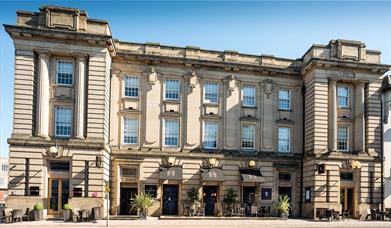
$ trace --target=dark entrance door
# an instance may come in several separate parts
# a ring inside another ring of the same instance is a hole
[[[163,188],[163,215],[178,215],[178,185],[164,185]]]
[[[243,187],[243,203],[247,205],[251,205],[255,203],[255,193],[256,187]]]
[[[291,195],[292,189],[291,187],[279,187],[279,195],[287,195],[289,197],[289,201],[291,204],[292,198],[292,193]],[[289,214],[291,214],[291,208],[289,211]]]
[[[216,186],[204,186],[203,189],[204,196],[203,199],[205,206],[205,215],[208,216],[214,216],[215,208],[215,204],[217,201],[217,195],[218,187]]]
[[[121,187],[120,194],[120,214],[123,215],[137,215],[137,211],[136,209],[132,209],[132,206],[131,206],[137,193],[137,188]]]

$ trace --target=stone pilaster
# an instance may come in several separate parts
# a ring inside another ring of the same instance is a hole
[[[75,137],[79,139],[84,139],[84,134],[85,105],[84,107],[85,101],[85,80],[86,74],[85,76],[86,68],[86,56],[84,55],[78,55],[77,58],[77,67],[76,94],[75,105],[76,103],[75,110],[75,120],[76,124],[75,133]]]
[[[50,91],[49,78],[49,65],[50,53],[47,51],[37,51],[38,55],[39,72],[38,79],[38,94],[37,123],[36,125],[37,129],[37,134],[38,136],[47,138],[49,134],[48,130],[49,128],[49,104],[50,96],[49,89]]]
[[[328,133],[329,143],[329,150],[332,151],[336,151],[337,149],[337,84],[336,80],[330,79],[329,80],[328,90],[329,92],[329,103],[328,101],[329,109],[328,117],[329,123]]]
[[[354,151],[358,152],[362,152],[365,151],[365,107],[364,88],[365,84],[364,82],[360,82],[355,85],[355,102],[354,111],[355,115],[354,122]]]

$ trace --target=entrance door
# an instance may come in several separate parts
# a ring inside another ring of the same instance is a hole
[[[343,212],[348,212],[349,216],[352,216],[354,207],[353,209],[354,201],[353,203],[354,195],[354,189],[352,188],[341,188],[340,193],[340,201],[341,207]]]
[[[214,216],[215,214],[215,205],[217,201],[217,195],[218,187],[216,186],[204,186],[203,189],[203,200],[205,207],[205,215],[208,216]]]
[[[132,207],[133,202],[135,197],[137,193],[137,188],[121,187],[120,194],[120,214],[123,215],[137,215],[137,209],[133,208]]]
[[[243,187],[243,200],[242,200],[244,204],[248,205],[252,205],[255,204],[255,195],[256,187]]]
[[[178,185],[164,185],[163,188],[163,215],[178,215]]]
[[[49,183],[48,200],[49,207],[48,214],[53,215],[61,214],[60,213],[64,205],[68,203],[69,195],[69,180],[67,179],[49,179]]]

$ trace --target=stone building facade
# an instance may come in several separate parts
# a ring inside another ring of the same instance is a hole
[[[106,207],[104,192],[106,184],[110,186],[110,210],[112,214],[135,214],[129,207],[136,193],[145,192],[151,194],[156,200],[151,210],[151,215],[182,215],[187,193],[192,187],[199,191],[206,215],[217,216],[222,214],[224,194],[231,188],[237,192],[240,204],[264,206],[272,209],[281,194],[289,195],[292,205],[291,216],[315,217],[320,208],[326,207],[349,211],[352,217],[359,217],[368,208],[377,207],[381,201],[381,105],[381,77],[390,67],[380,63],[380,52],[366,49],[365,44],[357,41],[332,40],[326,45],[314,45],[299,59],[287,59],[266,55],[257,56],[230,51],[213,51],[191,46],[180,48],[152,43],[138,44],[113,39],[108,22],[89,18],[84,10],[51,6],[40,8],[39,12],[17,11],[17,25],[5,25],[5,29],[12,38],[15,46],[15,86],[13,135],[9,138],[10,150],[10,195],[7,200],[8,207],[20,207],[21,203],[29,208],[40,201],[51,215],[59,214],[64,203],[80,208]]]

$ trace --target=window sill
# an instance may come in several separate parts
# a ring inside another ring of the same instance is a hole
[[[206,106],[211,106],[218,107],[219,105],[219,103],[212,103],[204,102],[203,105]]]
[[[122,98],[123,100],[127,100],[138,101],[139,99],[139,97],[124,96]]]
[[[178,100],[164,99],[163,102],[164,103],[179,104],[180,104],[180,100],[178,98]]]
[[[248,106],[242,105],[242,109],[252,109],[256,110],[258,108],[255,106]]]
[[[280,109],[279,107],[278,111],[281,112],[293,112],[293,109]]]

